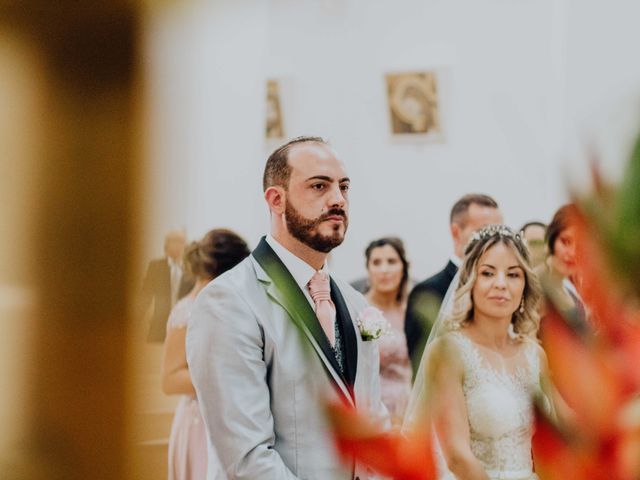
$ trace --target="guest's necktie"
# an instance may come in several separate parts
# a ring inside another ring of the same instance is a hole
[[[313,276],[309,282],[308,286],[310,294],[314,302],[316,315],[332,347],[335,345],[335,327],[336,309],[330,295],[330,286],[329,277],[326,273],[318,271]]]

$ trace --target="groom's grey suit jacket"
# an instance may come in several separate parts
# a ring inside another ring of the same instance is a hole
[[[343,466],[336,456],[327,424],[324,408],[328,399],[345,402],[385,424],[388,417],[380,399],[379,380],[379,355],[376,342],[363,342],[355,323],[358,313],[368,306],[365,299],[348,284],[332,279],[331,288],[346,354],[342,373],[311,306],[287,269],[263,238],[252,255],[208,285],[196,299],[187,336],[187,353],[189,367],[206,427],[209,443],[213,445],[229,478],[253,480],[312,479],[323,480],[369,478],[369,473],[359,465]]]

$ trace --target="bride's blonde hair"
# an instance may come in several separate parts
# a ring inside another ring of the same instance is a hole
[[[467,323],[473,320],[474,309],[472,292],[477,276],[477,265],[479,260],[485,252],[500,242],[511,249],[525,275],[525,287],[523,292],[524,306],[523,312],[518,308],[513,314],[511,322],[513,326],[513,330],[519,339],[523,340],[528,337],[535,338],[538,329],[540,320],[537,306],[542,295],[540,284],[530,265],[528,249],[520,236],[505,225],[491,225],[483,228],[475,233],[465,249],[465,259],[460,271],[459,285],[455,293],[452,313],[444,321],[444,329],[449,330],[457,330]]]

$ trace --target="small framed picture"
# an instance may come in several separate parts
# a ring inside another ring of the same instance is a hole
[[[280,95],[280,86],[278,80],[272,79],[267,79],[266,100],[265,136],[266,140],[280,140],[284,138],[285,134],[282,109]]]
[[[385,75],[387,90],[387,96],[390,118],[391,133],[395,136],[417,136],[442,140],[442,135],[440,113],[440,105],[438,93],[437,78],[435,71],[394,73]]]

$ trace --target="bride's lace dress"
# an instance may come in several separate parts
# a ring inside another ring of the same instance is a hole
[[[532,396],[539,387],[540,369],[538,347],[532,340],[521,343],[516,354],[507,358],[488,348],[476,343],[459,331],[447,334],[460,351],[464,367],[463,391],[465,396],[470,432],[471,448],[473,453],[482,464],[489,477],[493,480],[528,480],[537,478],[532,470],[531,441],[533,430],[533,415]],[[447,470],[440,452],[437,452],[441,471],[440,478],[444,480],[456,479],[454,475]]]

